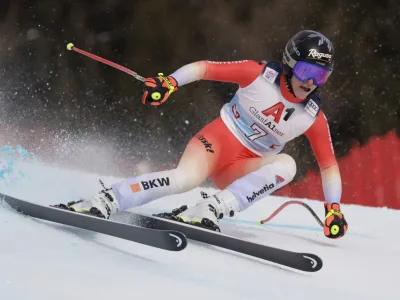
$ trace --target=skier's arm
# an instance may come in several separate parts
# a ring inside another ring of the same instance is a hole
[[[305,134],[310,142],[312,148],[320,169],[321,173],[324,196],[327,203],[340,203],[342,192],[342,183],[339,169],[333,150],[328,123],[322,111],[321,111],[313,125],[305,132]]]
[[[330,136],[328,123],[322,111],[321,111],[314,123],[305,133],[311,144],[314,153],[318,162],[321,172],[325,201],[324,206],[325,210],[324,233],[327,238],[339,238],[345,235],[348,229],[348,225],[344,215],[341,211],[340,204],[342,189],[342,184],[338,165],[334,153]]]
[[[248,85],[258,77],[265,65],[266,64],[261,64],[255,61],[247,60],[241,61],[218,62],[206,61],[199,61],[188,64],[180,68],[170,75],[177,81],[179,87],[186,84],[199,80],[211,80],[216,81],[236,83],[243,87]]]
[[[188,64],[180,68],[170,75],[166,77],[160,72],[158,77],[146,78],[144,84],[145,84],[143,97],[141,102],[145,105],[148,101],[151,105],[161,105],[167,100],[171,93],[177,91],[179,87],[197,80],[210,80],[236,83],[243,87],[247,86],[258,77],[265,65],[265,63],[258,63],[254,61],[245,61],[214,62],[210,61],[200,61]]]

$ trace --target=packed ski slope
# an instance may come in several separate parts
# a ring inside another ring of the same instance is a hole
[[[63,299],[192,299],[308,299],[328,300],[347,299],[400,299],[400,291],[396,286],[400,264],[400,236],[398,232],[400,221],[400,211],[344,205],[343,210],[349,222],[349,232],[343,239],[335,241],[326,239],[318,225],[305,209],[299,206],[288,207],[268,225],[260,226],[256,221],[264,218],[287,199],[275,197],[267,197],[236,217],[222,222],[222,228],[225,233],[253,241],[291,250],[318,254],[324,261],[324,268],[317,273],[307,274],[286,269],[239,254],[192,241],[186,249],[180,252],[169,252],[83,230],[30,218],[15,212],[6,204],[0,202],[0,300],[28,299],[32,300]],[[48,167],[38,164],[18,165],[21,171],[18,179],[13,183],[0,182],[0,192],[45,204],[52,204],[90,196],[99,188],[97,175]],[[150,213],[168,210],[182,204],[193,203],[200,198],[199,189],[179,196],[166,197],[139,209]],[[324,211],[320,202],[305,200],[322,217]],[[109,184],[119,178],[102,178]]]

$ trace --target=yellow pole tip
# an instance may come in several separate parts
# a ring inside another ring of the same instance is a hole
[[[259,223],[259,225],[263,225],[263,223],[264,225],[263,220],[261,220],[257,223]]]
[[[73,50],[72,49],[74,46],[74,44],[72,43],[68,43],[67,45],[67,49],[69,50]]]

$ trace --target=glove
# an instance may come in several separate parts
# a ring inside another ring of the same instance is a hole
[[[340,208],[340,204],[336,203],[329,204],[324,202],[325,212],[324,233],[326,237],[335,239],[344,236],[348,228],[348,225],[343,214],[341,213]]]
[[[148,101],[152,105],[157,106],[163,104],[167,100],[171,93],[178,90],[177,81],[171,76],[164,77],[163,73],[158,73],[159,77],[147,78],[145,79],[144,84],[145,84],[143,97],[142,98],[142,102],[144,105]]]

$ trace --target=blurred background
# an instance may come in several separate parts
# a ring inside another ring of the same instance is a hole
[[[324,111],[328,118],[334,146],[344,177],[344,202],[396,207],[400,209],[400,147],[399,143],[400,85],[400,34],[400,2],[396,0],[365,1],[332,0],[328,1],[284,0],[277,1],[257,0],[108,0],[86,1],[24,0],[1,0],[0,5],[0,145],[19,145],[36,156],[39,161],[66,167],[115,176],[130,176],[144,172],[161,170],[175,167],[189,139],[206,124],[218,116],[221,106],[230,100],[238,87],[232,84],[205,81],[193,83],[182,88],[160,107],[141,105],[142,85],[128,75],[66,49],[66,44],[72,42],[78,47],[133,69],[145,77],[155,76],[159,72],[170,73],[187,63],[199,60],[281,60],[281,53],[288,39],[301,29],[313,29],[321,32],[332,40],[336,48],[336,68],[328,83],[321,90]],[[298,172],[295,183],[280,192],[288,195],[321,198],[319,179],[314,178],[318,168],[307,140],[300,136],[283,150],[297,160]]]

